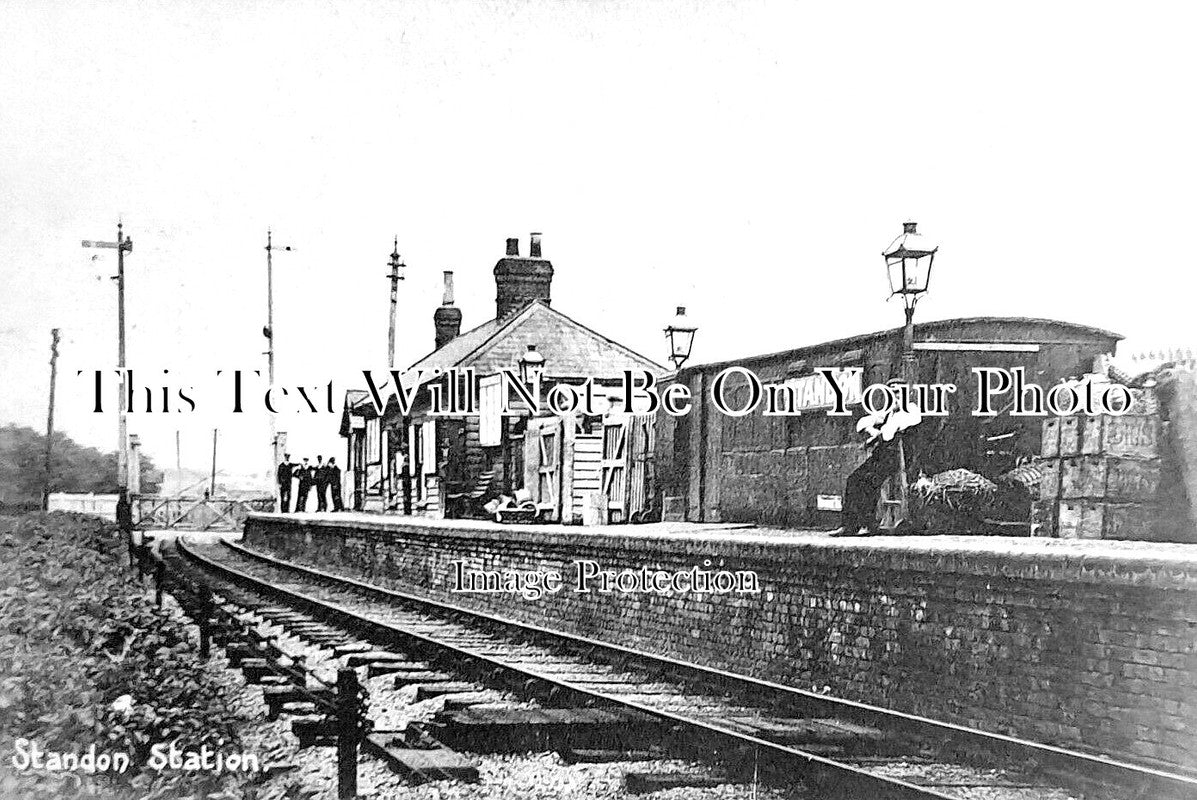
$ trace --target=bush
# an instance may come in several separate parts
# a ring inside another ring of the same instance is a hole
[[[152,744],[175,742],[180,749],[238,750],[235,716],[204,669],[183,619],[155,606],[147,591],[138,585],[127,568],[127,551],[114,525],[76,514],[39,514],[0,519],[0,738],[5,748],[2,796],[51,797],[100,794],[117,797],[181,797],[212,792],[223,778],[204,773],[146,769]],[[17,737],[34,741],[45,750],[84,753],[93,742],[98,752],[129,752],[132,767],[123,776],[77,774],[81,780],[13,770],[10,759]]]

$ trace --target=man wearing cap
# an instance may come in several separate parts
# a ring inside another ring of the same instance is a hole
[[[317,512],[323,512],[327,510],[326,490],[328,486],[328,472],[321,455],[316,455],[316,464],[313,471],[313,482],[316,493],[317,504],[316,509]]]
[[[294,511],[301,513],[306,511],[306,504],[308,495],[314,482],[314,470],[309,466],[308,459],[304,458],[301,465],[296,468],[295,474],[298,481],[296,506]]]
[[[276,468],[276,479],[279,491],[279,513],[288,513],[290,506],[292,482],[295,466],[290,460],[289,454],[284,454],[283,460]]]
[[[332,511],[337,512],[343,511],[343,505],[341,491],[342,471],[336,464],[336,458],[331,456],[326,465],[327,483],[330,491]]]

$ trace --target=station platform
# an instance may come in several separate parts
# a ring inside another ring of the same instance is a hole
[[[1181,543],[1159,543],[1135,541],[956,535],[883,535],[832,537],[828,531],[778,528],[742,523],[659,522],[638,525],[566,526],[558,524],[502,524],[487,520],[430,518],[360,512],[253,514],[254,519],[378,530],[414,530],[468,532],[497,536],[522,533],[541,536],[626,537],[675,541],[750,542],[759,544],[821,546],[850,551],[859,549],[932,554],[990,554],[1014,559],[1043,557],[1056,558],[1083,558],[1094,562],[1102,560],[1123,567],[1159,568],[1169,564],[1175,569],[1197,574],[1197,545]]]
[[[491,522],[348,513],[252,514],[242,543],[262,552],[453,605],[628,646],[801,688],[1047,743],[1092,749],[1136,762],[1194,771],[1197,765],[1197,546],[1180,544],[960,536],[881,536],[837,538],[818,531],[790,531],[741,525],[667,523],[633,526],[502,525]],[[526,592],[529,573],[559,575],[558,591]]]

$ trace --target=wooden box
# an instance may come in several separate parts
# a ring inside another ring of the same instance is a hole
[[[1159,488],[1161,477],[1161,468],[1159,459],[1145,460],[1111,457],[1105,460],[1108,462],[1104,497],[1109,502],[1136,502],[1151,501],[1155,499]]]
[[[1101,456],[1076,456],[1060,460],[1061,483],[1060,496],[1067,499],[1080,498],[1103,498],[1106,492],[1107,460]]]
[[[1044,458],[1055,458],[1059,456],[1060,442],[1060,417],[1050,416],[1042,421],[1041,430],[1041,447],[1040,456]]]
[[[1103,440],[1102,451],[1105,455],[1138,458],[1155,458],[1159,456],[1162,425],[1158,416],[1123,416],[1106,418],[1103,425]]]
[[[1059,417],[1060,438],[1059,455],[1063,457],[1077,455],[1080,451],[1080,417],[1075,416]]]
[[[685,522],[685,498],[678,496],[664,496],[663,501],[662,520],[666,522]]]
[[[1103,539],[1152,540],[1155,536],[1155,528],[1158,509],[1156,505],[1151,503],[1127,503],[1123,504],[1107,504],[1104,517]]]
[[[1057,536],[1057,516],[1058,510],[1056,501],[1032,501],[1030,535],[1039,538],[1050,538]]]
[[[1102,439],[1105,417],[1104,415],[1093,416],[1081,418],[1079,435],[1080,441],[1079,450],[1082,455],[1099,455],[1102,451]]]
[[[1062,500],[1059,505],[1057,528],[1059,538],[1099,539],[1103,537],[1105,504],[1086,500]]]
[[[1042,470],[1042,477],[1039,488],[1039,496],[1041,500],[1054,500],[1060,496],[1061,484],[1061,458],[1051,458],[1038,462],[1037,466]]]

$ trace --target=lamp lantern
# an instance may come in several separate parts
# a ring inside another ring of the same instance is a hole
[[[917,232],[917,222],[909,221],[904,223],[902,234],[897,237],[883,253],[886,264],[891,291],[891,296],[900,295],[906,307],[911,313],[918,300],[928,289],[932,266],[938,247],[925,236]]]
[[[687,317],[685,307],[677,306],[675,315],[664,330],[670,344],[670,359],[674,365],[675,369],[679,369],[690,358],[694,337],[697,329],[691,318]]]
[[[529,344],[526,351],[522,356],[519,362],[520,373],[522,381],[526,384],[531,384],[539,379],[544,370],[545,360],[543,356],[538,352],[536,344]]]

